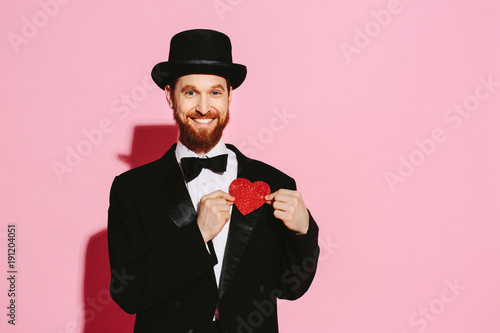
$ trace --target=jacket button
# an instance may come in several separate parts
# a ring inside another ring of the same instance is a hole
[[[175,301],[174,305],[176,308],[180,307],[182,303],[180,303],[182,302],[178,300],[176,301]]]
[[[260,285],[259,290],[260,292],[264,292],[266,288],[265,285]]]

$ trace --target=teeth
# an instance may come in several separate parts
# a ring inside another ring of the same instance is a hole
[[[194,121],[201,124],[207,124],[211,122],[211,121],[215,119],[211,118],[207,118],[209,119],[201,118],[193,118]]]

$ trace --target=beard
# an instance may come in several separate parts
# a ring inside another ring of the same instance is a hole
[[[229,111],[223,120],[219,113],[210,111],[203,116],[200,116],[195,113],[191,113],[186,116],[186,120],[184,121],[179,117],[178,113],[174,111],[174,118],[179,128],[180,135],[179,139],[187,148],[196,153],[199,154],[205,153],[211,150],[220,140],[224,129],[229,121]],[[205,119],[210,119],[215,118],[217,123],[215,128],[211,129],[195,129],[189,122],[189,117]]]

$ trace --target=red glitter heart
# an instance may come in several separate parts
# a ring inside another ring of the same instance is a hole
[[[268,184],[262,181],[258,181],[251,183],[248,179],[242,178],[236,178],[231,184],[229,188],[229,194],[235,197],[235,204],[239,211],[244,215],[246,215],[262,206],[266,202],[264,198],[266,195],[270,194],[270,188]]]

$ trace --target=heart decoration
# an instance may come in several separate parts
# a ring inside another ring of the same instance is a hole
[[[235,197],[235,204],[238,209],[243,215],[247,215],[260,207],[266,202],[264,198],[271,192],[268,184],[262,181],[257,181],[253,183],[247,179],[243,178],[236,178],[230,185],[229,190],[229,194]]]

